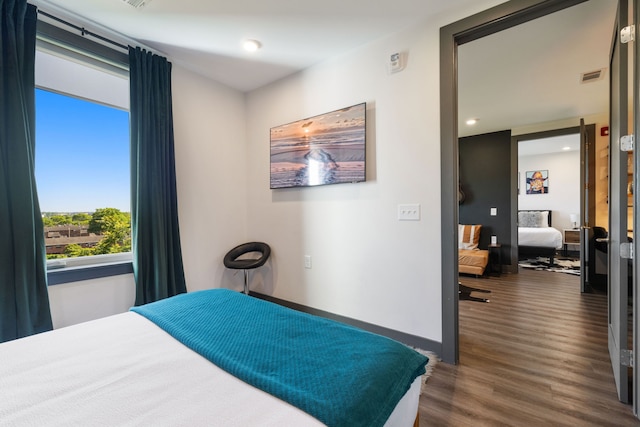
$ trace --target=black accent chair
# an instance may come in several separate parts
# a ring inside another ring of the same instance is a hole
[[[605,254],[605,259],[608,252],[609,243],[607,230],[601,227],[595,226],[593,229],[593,239],[594,257],[595,255],[595,251],[599,251]],[[607,270],[601,273],[596,270],[595,273],[596,278],[595,283],[597,286],[602,287],[605,292],[607,291]],[[631,299],[633,295],[633,273],[632,260],[628,260],[628,294]],[[629,237],[628,240],[631,244],[633,242],[633,238]]]
[[[608,250],[608,233],[606,229],[598,226],[594,226],[592,240],[589,246],[589,254],[590,266],[589,273],[590,271],[589,281],[593,289],[602,292],[607,292],[607,266],[608,262],[607,258]]]
[[[271,251],[270,247],[268,244],[261,242],[249,242],[237,246],[230,250],[225,256],[223,262],[226,268],[243,270],[244,276],[244,293],[248,295],[249,291],[248,274],[248,270],[257,268],[263,266],[269,258]],[[242,256],[250,253],[258,253],[261,255],[257,258],[248,258]]]
[[[608,238],[608,233],[606,229],[598,226],[593,226],[593,247],[597,250],[606,253],[608,252],[608,243],[606,239]]]

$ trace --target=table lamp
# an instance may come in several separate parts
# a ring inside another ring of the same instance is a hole
[[[570,215],[570,219],[572,226],[573,229],[577,229],[578,218],[578,214],[573,213],[571,214]]]

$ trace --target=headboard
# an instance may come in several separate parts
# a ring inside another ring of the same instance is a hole
[[[533,210],[529,209],[527,210],[520,210],[519,209],[518,214],[526,212],[538,212],[542,213],[543,212],[547,212],[547,226],[550,227],[552,226],[552,211],[550,210]],[[518,224],[520,227],[520,215],[518,215]]]

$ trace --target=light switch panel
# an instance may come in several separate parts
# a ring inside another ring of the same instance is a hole
[[[420,220],[420,204],[404,204],[398,205],[398,209],[397,216],[398,220],[403,220],[418,221]]]

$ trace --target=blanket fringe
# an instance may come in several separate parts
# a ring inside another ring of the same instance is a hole
[[[421,349],[412,347],[415,351],[428,357],[429,360],[426,366],[426,372],[422,375],[421,388],[421,394],[424,394],[427,382],[429,378],[432,374],[439,360],[439,359],[436,353],[430,351],[426,351]]]

